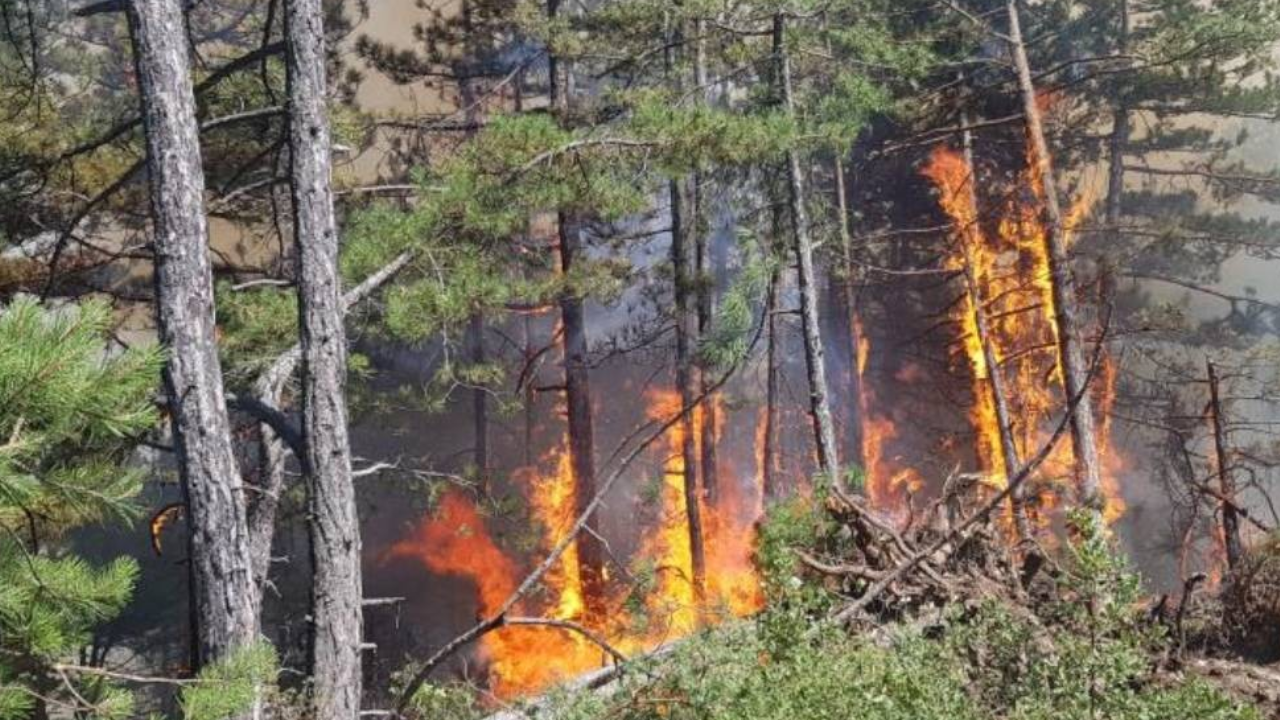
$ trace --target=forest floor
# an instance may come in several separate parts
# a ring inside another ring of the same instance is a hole
[[[1242,585],[1280,575],[1280,555],[1271,544],[1254,550],[1247,572],[1238,570],[1213,588],[1201,577],[1190,579],[1181,597],[1148,597],[1099,520],[1086,512],[1068,515],[1066,539],[1053,548],[1007,540],[1006,521],[976,489],[953,489],[900,530],[852,497],[830,497],[821,505],[801,500],[775,508],[760,532],[758,558],[769,604],[758,616],[705,631],[667,650],[489,717],[494,720],[536,717],[563,720],[792,720],[824,719],[916,720],[1017,719],[1245,720],[1280,717],[1280,668],[1266,652],[1280,649],[1280,623],[1271,612],[1269,583],[1248,594]],[[414,704],[424,717],[475,717],[487,714],[448,689],[435,688]],[[1250,595],[1252,606],[1231,596]]]

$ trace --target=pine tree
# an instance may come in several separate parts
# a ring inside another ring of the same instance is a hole
[[[129,600],[139,568],[131,558],[121,558],[96,568],[73,553],[68,536],[77,529],[95,523],[128,521],[137,511],[132,501],[142,485],[142,472],[127,468],[130,451],[159,418],[152,400],[162,358],[154,348],[117,352],[107,347],[111,311],[99,302],[46,311],[27,298],[0,309],[0,438],[0,572],[0,718],[16,720],[42,714],[48,703],[64,704],[106,719],[130,717],[132,705],[128,693],[98,677],[60,676],[56,665],[70,660],[96,626],[117,615]]]

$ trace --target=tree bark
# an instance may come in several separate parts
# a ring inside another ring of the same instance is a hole
[[[706,575],[704,540],[698,479],[697,423],[695,419],[697,390],[695,383],[697,379],[693,356],[693,344],[696,332],[696,309],[691,293],[691,231],[684,215],[689,180],[672,180],[669,184],[670,193],[671,241],[676,331],[676,383],[681,399],[681,448],[684,494],[695,598],[700,608],[705,599]]]
[[[695,291],[697,302],[697,338],[705,338],[711,332],[716,309],[712,238],[708,230],[704,185],[707,179],[703,173],[695,172],[691,180],[693,199],[691,225],[695,239]],[[719,489],[718,437],[719,433],[718,391],[709,390],[709,369],[697,368],[699,394],[702,398],[699,442],[701,450],[700,465],[703,493],[709,504],[716,502]],[[706,49],[706,20],[698,17],[694,22],[694,63],[695,103],[708,103],[708,75]]]
[[[167,351],[163,380],[168,395],[177,464],[187,503],[191,573],[198,634],[195,659],[201,666],[258,639],[260,617],[250,560],[243,480],[235,464],[215,335],[214,294],[204,204],[204,180],[190,71],[188,43],[179,0],[134,0],[128,8],[147,149],[155,254],[154,278],[160,341]]]
[[[361,695],[362,592],[360,527],[352,475],[345,390],[347,348],[338,264],[338,239],[331,183],[331,141],[326,106],[327,90],[325,41],[322,0],[288,0],[286,8],[287,70],[294,235],[298,257],[298,290],[301,355],[301,413],[306,455],[302,465],[308,481],[313,575],[310,655],[312,679],[310,714],[318,720],[347,720],[359,716]]]
[[[1231,455],[1223,413],[1219,379],[1215,365],[1211,360],[1206,359],[1206,363],[1210,393],[1210,408],[1214,442],[1216,471],[1220,494],[1221,530],[1225,548],[1228,568],[1235,569],[1243,555],[1243,546],[1240,533],[1240,521],[1237,503],[1237,490],[1231,465]]]
[[[792,147],[787,153],[787,172],[791,225],[795,252],[798,259],[798,274],[806,366],[809,384],[810,409],[820,472],[833,484],[840,483],[840,464],[826,378],[823,344],[820,332],[816,275],[809,221],[805,203],[804,178],[798,150]],[[785,25],[783,14],[775,14],[773,26],[773,47],[778,68],[778,78],[784,110],[791,117],[795,117],[793,92],[789,59],[782,44]]]
[[[997,419],[1006,482],[1018,476],[1021,469],[1020,454],[1013,435],[1012,423],[999,360],[990,331],[986,310],[988,300],[975,274],[976,259],[972,247],[982,239],[977,224],[980,218],[976,188],[976,177],[971,134],[967,129],[963,134],[963,154],[966,168],[965,189],[970,222],[959,230],[963,233],[961,244],[964,249],[964,276],[969,303],[982,351],[986,374],[986,384]],[[1020,543],[1026,543],[1032,538],[1025,510],[1025,491],[1020,484],[1010,491],[1011,514],[1016,536]],[[963,114],[961,124],[967,126],[969,121]]]
[[[1046,226],[1045,239],[1050,271],[1062,375],[1066,399],[1081,398],[1070,410],[1078,501],[1081,505],[1100,511],[1104,502],[1101,492],[1101,472],[1092,402],[1085,391],[1090,377],[1082,347],[1083,341],[1074,292],[1074,280],[1067,249],[1066,229],[1057,194],[1058,188],[1052,160],[1044,133],[1034,83],[1022,36],[1016,0],[1008,0],[1009,44],[1018,76],[1027,133],[1043,185]]]
[[[760,456],[763,495],[768,499],[775,500],[783,496],[779,469],[780,465],[777,440],[779,424],[779,369],[778,354],[779,328],[777,307],[781,276],[781,270],[775,266],[770,275],[764,312],[767,324],[765,424],[763,431],[763,445]],[[775,220],[775,228],[780,228],[780,220]]]
[[[1109,157],[1108,176],[1108,188],[1105,206],[1105,219],[1109,235],[1113,241],[1118,240],[1119,234],[1118,227],[1123,215],[1123,200],[1125,169],[1124,164],[1125,152],[1129,142],[1130,130],[1130,112],[1127,100],[1122,94],[1114,99],[1113,126],[1108,142]],[[1131,27],[1129,0],[1119,0],[1120,27],[1117,53],[1123,57],[1129,54]]]
[[[489,473],[490,465],[488,439],[488,387],[477,386],[472,391],[474,449],[473,460],[481,490],[487,493],[489,488]],[[485,326],[484,317],[477,313],[470,318],[469,325],[471,363],[477,366],[485,364],[487,360],[485,342]]]
[[[857,299],[856,268],[854,261],[844,163],[842,155],[838,151],[833,158],[837,215],[836,220],[839,234],[843,276],[838,281],[838,297],[842,304],[843,316],[841,324],[848,334],[849,371],[848,384],[850,394],[849,433],[853,450],[853,460],[860,465],[866,460],[862,457],[863,440],[861,400],[862,394],[861,375],[857,362],[860,346]]]
[[[590,391],[587,335],[583,300],[574,289],[567,289],[559,300],[562,324],[566,405],[571,463],[575,486],[576,510],[579,515],[587,511],[596,493],[593,414]],[[604,550],[601,544],[596,517],[593,512],[585,526],[586,531],[577,536],[579,568],[586,608],[588,627],[603,620],[605,612]],[[555,52],[548,52],[550,105],[562,123],[567,123],[570,110],[569,70]],[[570,274],[580,250],[581,221],[570,212],[558,212],[559,257],[561,273],[566,276]],[[547,17],[554,22],[559,14],[561,0],[548,0]]]

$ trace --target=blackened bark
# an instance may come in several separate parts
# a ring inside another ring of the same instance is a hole
[[[562,322],[566,404],[571,464],[575,483],[576,513],[580,515],[587,511],[597,491],[594,457],[594,428],[589,379],[588,346],[582,298],[570,289],[560,300]],[[579,566],[589,623],[602,621],[605,610],[604,550],[601,544],[596,517],[593,513],[577,539]],[[563,274],[570,274],[578,251],[580,229],[569,215],[562,213],[559,220],[559,237],[561,268]]]
[[[777,499],[783,496],[779,469],[780,465],[777,440],[780,417],[779,412],[779,328],[777,307],[782,272],[775,266],[770,275],[764,311],[767,324],[765,424],[761,440],[763,444],[760,455],[763,494],[768,499]],[[775,221],[775,227],[780,226],[780,222]]]
[[[853,450],[853,460],[860,465],[865,461],[862,455],[863,440],[861,399],[862,395],[861,374],[857,364],[860,346],[857,299],[856,266],[854,260],[844,163],[841,152],[836,152],[833,162],[837,215],[836,220],[839,234],[843,274],[837,280],[837,293],[842,309],[841,327],[845,330],[848,338],[849,368],[848,386],[850,394],[849,433]]]
[[[1215,453],[1215,463],[1220,495],[1221,530],[1225,548],[1228,568],[1232,569],[1236,567],[1243,555],[1243,546],[1240,533],[1240,521],[1237,502],[1237,490],[1234,477],[1220,390],[1220,383],[1216,367],[1211,360],[1206,359],[1206,363],[1210,393],[1210,417],[1212,422]]]
[[[575,485],[576,513],[580,515],[588,511],[596,492],[593,415],[589,380],[588,347],[583,300],[572,288],[561,296],[560,303],[562,325],[566,405],[571,463]],[[588,625],[603,621],[605,612],[604,549],[601,544],[596,514],[592,513],[577,538],[579,569],[583,590]],[[550,105],[562,124],[567,123],[570,110],[569,71],[556,52],[548,52],[548,62]],[[557,217],[560,265],[563,276],[570,276],[579,251],[581,229],[579,220],[571,212],[560,212]],[[560,0],[547,0],[548,19],[555,22],[560,10]]]
[[[820,471],[833,483],[840,484],[840,462],[829,398],[818,306],[816,272],[809,221],[805,201],[804,177],[798,149],[792,148],[787,151],[787,172],[791,226],[795,250],[798,260],[798,282],[801,299],[801,314],[809,389],[810,411]],[[784,109],[792,118],[795,114],[789,59],[783,47],[784,17],[778,13],[774,16],[773,39],[780,93]]]
[[[1016,69],[1022,98],[1026,129],[1034,157],[1042,177],[1046,225],[1045,240],[1050,271],[1061,367],[1065,394],[1068,399],[1079,399],[1069,408],[1071,423],[1078,501],[1083,506],[1100,511],[1104,502],[1101,492],[1101,472],[1092,402],[1086,391],[1090,373],[1082,347],[1083,341],[1074,288],[1074,280],[1067,248],[1066,228],[1058,197],[1058,184],[1043,127],[1031,70],[1022,36],[1016,0],[1008,0],[1009,45]]]
[[[338,262],[338,239],[331,183],[331,141],[326,106],[327,90],[325,41],[322,0],[288,0],[286,7],[287,68],[294,233],[299,263],[298,287],[301,351],[302,426],[307,453],[302,465],[308,481],[312,562],[311,715],[318,720],[347,720],[359,716],[361,694],[362,588],[359,520],[352,476],[345,394],[347,351]]]
[[[483,386],[476,386],[472,391],[473,425],[474,446],[473,451],[473,461],[482,491],[488,492],[490,463],[488,441],[488,389]],[[485,325],[483,315],[475,314],[470,318],[469,325],[471,363],[479,367],[487,362],[485,342]]]
[[[215,336],[214,296],[204,204],[204,181],[189,63],[189,51],[180,1],[176,0],[134,0],[128,8],[148,157],[148,169],[154,227],[155,285],[159,339],[168,352],[163,376],[171,412],[176,457],[187,502],[191,572],[198,633],[197,663],[205,664],[258,639],[260,618],[250,561],[243,481],[234,459]]]
[[[681,400],[681,451],[687,526],[690,544],[694,594],[700,608],[705,600],[706,572],[704,543],[698,475],[697,425],[695,418],[697,392],[695,386],[696,376],[693,358],[693,344],[696,331],[696,309],[692,295],[691,229],[684,212],[687,206],[688,180],[673,180],[669,182],[671,230],[671,249],[675,306],[676,352],[676,383]]]

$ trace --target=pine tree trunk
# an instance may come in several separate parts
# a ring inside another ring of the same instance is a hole
[[[345,387],[347,354],[343,304],[338,269],[338,240],[331,184],[331,141],[326,107],[327,89],[322,0],[289,0],[286,10],[287,68],[294,233],[299,263],[298,282],[301,350],[301,412],[306,451],[303,467],[308,481],[312,564],[311,716],[319,720],[347,720],[359,716],[361,695],[362,588],[360,527],[351,467]]]
[[[1113,240],[1118,239],[1118,227],[1123,215],[1124,169],[1124,158],[1130,135],[1130,112],[1127,99],[1123,97],[1113,98],[1114,105],[1112,133],[1109,138],[1108,177],[1108,188],[1105,206],[1105,219],[1109,235]],[[1129,38],[1131,31],[1131,21],[1129,0],[1119,0],[1120,26],[1117,53],[1123,56],[1129,53]]]
[[[596,493],[593,415],[589,380],[588,347],[583,299],[574,292],[566,292],[560,299],[563,341],[566,405],[571,463],[575,483],[576,513],[580,515],[587,511]],[[592,514],[576,539],[580,571],[588,623],[602,622],[605,611],[604,550],[600,541],[596,516]],[[550,105],[562,123],[567,122],[570,109],[569,70],[554,52],[548,52]],[[580,249],[581,222],[570,213],[560,211],[557,218],[561,273],[569,276]],[[559,13],[560,0],[548,0],[547,11],[549,20],[555,21]]]
[[[861,465],[864,461],[862,454],[863,435],[860,402],[862,396],[861,377],[857,362],[861,341],[859,334],[856,276],[856,267],[854,261],[844,162],[841,154],[836,152],[833,162],[837,214],[836,221],[839,234],[843,275],[837,282],[837,293],[843,310],[841,324],[847,335],[849,358],[849,374],[848,385],[850,394],[849,433],[853,450],[853,461]]]
[[[770,272],[764,312],[767,326],[765,423],[762,440],[763,444],[760,456],[763,493],[766,499],[775,500],[783,497],[779,468],[780,464],[777,441],[780,420],[779,413],[779,328],[777,306],[780,289],[781,271],[776,267]],[[780,229],[780,222],[775,221],[775,229]]]
[[[215,335],[214,296],[204,204],[204,181],[184,20],[179,0],[135,0],[128,5],[148,157],[148,170],[154,228],[155,286],[160,341],[167,351],[164,378],[174,436],[175,455],[187,504],[191,571],[198,635],[196,662],[204,665],[258,638],[260,621],[250,557],[243,482],[234,459]]]
[[[1236,504],[1237,490],[1231,465],[1231,455],[1227,438],[1226,424],[1223,415],[1219,378],[1214,363],[1206,358],[1210,395],[1210,407],[1214,441],[1216,472],[1219,486],[1221,513],[1221,531],[1225,547],[1228,569],[1235,569],[1243,555],[1243,546],[1240,533],[1240,521]]]
[[[488,439],[488,389],[483,386],[477,386],[472,391],[474,449],[473,450],[473,461],[481,489],[486,493],[489,488],[489,473],[490,465]],[[483,315],[475,314],[470,318],[469,325],[472,364],[479,366],[488,362],[485,344],[485,325]]]
[[[977,224],[980,218],[976,188],[976,177],[971,134],[966,128],[963,135],[963,152],[967,175],[965,179],[966,199],[972,221],[960,230],[966,236],[961,238],[961,244],[964,249],[964,276],[969,303],[982,352],[987,375],[986,384],[996,416],[1001,445],[1005,482],[1012,482],[1018,475],[1021,469],[1020,455],[1013,434],[1013,428],[1000,363],[990,332],[986,310],[988,300],[975,274],[976,259],[972,247],[981,240]],[[1011,512],[1015,533],[1020,543],[1026,543],[1032,538],[1026,514],[1024,485],[1019,483],[1010,494]],[[968,118],[962,114],[961,124],[968,126]]]
[[[594,458],[594,430],[589,379],[588,350],[583,300],[575,294],[568,293],[560,300],[563,336],[565,386],[570,456],[575,484],[576,514],[586,512],[597,491]],[[605,592],[604,557],[594,514],[577,538],[579,567],[589,622],[603,621]],[[578,251],[580,230],[573,218],[562,212],[559,222],[559,241],[562,274],[569,274]]]
[[[1101,493],[1101,473],[1092,403],[1086,391],[1090,373],[1082,347],[1083,341],[1074,290],[1074,280],[1067,249],[1066,229],[1057,193],[1058,187],[1051,157],[1041,121],[1036,92],[1022,35],[1016,0],[1008,0],[1009,44],[1018,76],[1027,132],[1042,179],[1047,228],[1045,234],[1056,320],[1061,370],[1067,400],[1075,402],[1070,411],[1078,500],[1082,506],[1100,510],[1104,502]]]
[[[711,331],[716,310],[715,279],[712,256],[713,248],[707,220],[704,184],[707,179],[703,173],[695,172],[692,177],[693,209],[691,225],[695,239],[696,266],[694,272],[697,303],[697,338],[706,338]],[[718,435],[718,391],[707,391],[711,384],[708,368],[698,368],[698,390],[702,397],[701,410],[700,465],[703,493],[709,505],[716,502],[719,488]],[[708,76],[706,50],[706,20],[698,17],[694,22],[694,64],[695,102],[708,103]]]
[[[832,483],[839,483],[840,464],[828,392],[818,309],[816,272],[809,221],[805,203],[804,178],[798,150],[793,148],[787,151],[787,174],[792,235],[798,262],[798,275],[806,365],[809,384],[810,409],[820,472]],[[773,38],[783,107],[790,117],[795,117],[789,59],[783,47],[784,18],[779,14],[774,17]]]
[[[691,231],[684,213],[689,193],[688,181],[672,180],[670,184],[671,252],[674,271],[673,283],[674,289],[676,332],[676,383],[681,399],[681,411],[683,483],[687,523],[690,545],[694,594],[700,607],[705,599],[706,568],[700,494],[698,483],[698,466],[696,408],[695,368],[693,358],[693,342],[696,331],[696,310],[691,293]]]

